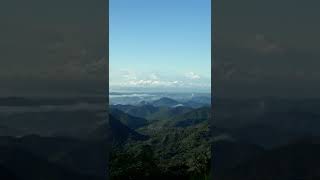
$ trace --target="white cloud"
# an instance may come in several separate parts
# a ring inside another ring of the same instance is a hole
[[[148,87],[152,87],[163,86],[172,87],[181,85],[182,82],[180,81],[165,81],[157,80],[153,80],[147,79],[149,80],[134,80],[130,81],[126,84],[122,84],[126,86],[128,85],[135,86]]]
[[[196,79],[200,79],[200,76],[197,74],[193,72],[188,72],[190,73],[186,73],[185,76],[187,78],[195,80]]]
[[[115,80],[111,81],[111,86],[122,88],[186,88],[190,89],[195,88],[209,88],[210,86],[210,82],[209,80],[208,82],[206,77],[201,77],[197,74],[193,72],[186,73],[179,76],[177,74],[175,77],[171,76],[168,77],[164,76],[160,76],[157,74],[152,72],[150,73],[136,73],[132,71],[124,70],[123,69],[121,75],[122,79]],[[196,80],[198,81],[193,81]]]

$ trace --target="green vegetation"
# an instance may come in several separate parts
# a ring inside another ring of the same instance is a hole
[[[149,138],[145,140],[137,140],[129,139],[124,143],[113,147],[110,164],[110,175],[112,180],[118,180],[127,179],[131,180],[140,179],[154,179],[173,178],[196,180],[204,180],[209,179],[210,159],[210,145],[211,139],[209,134],[208,115],[210,112],[210,108],[199,108],[183,114],[179,114],[169,119],[163,119],[152,121],[147,125],[136,130],[136,133],[142,134],[148,136]],[[178,122],[187,125],[183,127],[177,126]],[[158,114],[160,112],[154,112]]]

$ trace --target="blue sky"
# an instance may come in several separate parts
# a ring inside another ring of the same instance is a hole
[[[109,34],[110,38],[109,46],[110,52],[109,63],[110,67],[109,80],[111,90],[124,89],[132,87],[152,90],[157,91],[163,89],[180,91],[184,90],[193,91],[197,91],[210,90],[211,66],[211,8],[210,0],[110,0],[110,13],[109,17],[110,21],[110,30]]]

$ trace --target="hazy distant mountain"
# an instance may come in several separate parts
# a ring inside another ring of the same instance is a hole
[[[135,104],[140,101],[141,101],[141,98],[139,97],[124,97],[126,98],[120,97],[116,97],[114,98],[110,98],[110,102],[108,103],[113,104]]]
[[[183,99],[180,101],[165,97],[156,100],[149,103],[157,107],[179,107],[184,106],[192,108],[198,108],[206,106],[208,106],[211,104],[210,101],[210,97],[195,97],[190,100],[183,100]]]
[[[149,117],[153,115],[155,113],[159,111],[159,107],[156,107],[152,105],[132,106],[134,105],[118,105],[114,106],[111,106],[123,111],[124,112],[129,114],[133,116],[139,117],[147,119],[151,119]]]
[[[137,106],[131,105],[114,105],[110,106],[112,110],[113,109],[118,109],[132,116],[139,117],[149,120],[169,119],[175,116],[186,113],[187,112],[192,110],[192,108],[186,106],[168,107],[156,107],[152,105],[148,104],[148,105]]]
[[[191,98],[191,101],[203,104],[210,105],[211,103],[211,96],[195,96]]]
[[[170,120],[174,117],[184,114],[193,110],[192,108],[184,106],[179,106],[175,107],[160,107],[159,110],[150,116],[148,118],[152,120],[158,120],[163,121]]]
[[[211,94],[209,93],[166,93],[146,92],[134,92],[128,93],[130,92],[126,93],[115,93],[109,94],[110,104],[114,105],[117,104],[123,104],[140,105],[144,105],[152,103],[152,102],[160,99],[166,97],[164,98],[169,98],[179,102],[184,102],[192,100],[194,102],[208,105],[209,103],[210,105],[211,98]]]
[[[172,107],[177,105],[180,104],[179,102],[170,98],[164,97],[161,98],[152,102],[152,106],[153,105],[157,107]]]
[[[211,96],[194,96],[196,97],[193,97],[189,100],[185,101],[187,102],[183,102],[183,105],[194,108],[199,108],[205,106],[210,106],[211,104]]]
[[[181,105],[194,108],[199,108],[207,105],[209,104],[205,104],[190,100],[190,101],[185,102]]]

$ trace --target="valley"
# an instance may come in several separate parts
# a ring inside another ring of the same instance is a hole
[[[257,179],[279,179],[291,180],[297,177],[301,179],[315,179],[319,177],[318,157],[317,152],[319,148],[320,106],[320,100],[312,99],[284,99],[269,97],[246,99],[216,99],[212,108],[210,104],[211,97],[207,95],[195,95],[189,94],[165,96],[161,95],[156,95],[151,99],[140,97],[138,101],[118,99],[120,97],[127,99],[128,95],[124,97],[119,92],[117,100],[110,98],[109,115],[106,111],[105,101],[98,98],[56,99],[0,98],[0,174],[8,180],[47,179],[59,180],[70,179],[105,179],[107,175],[114,180],[131,179],[204,179],[217,178],[226,180]]]

